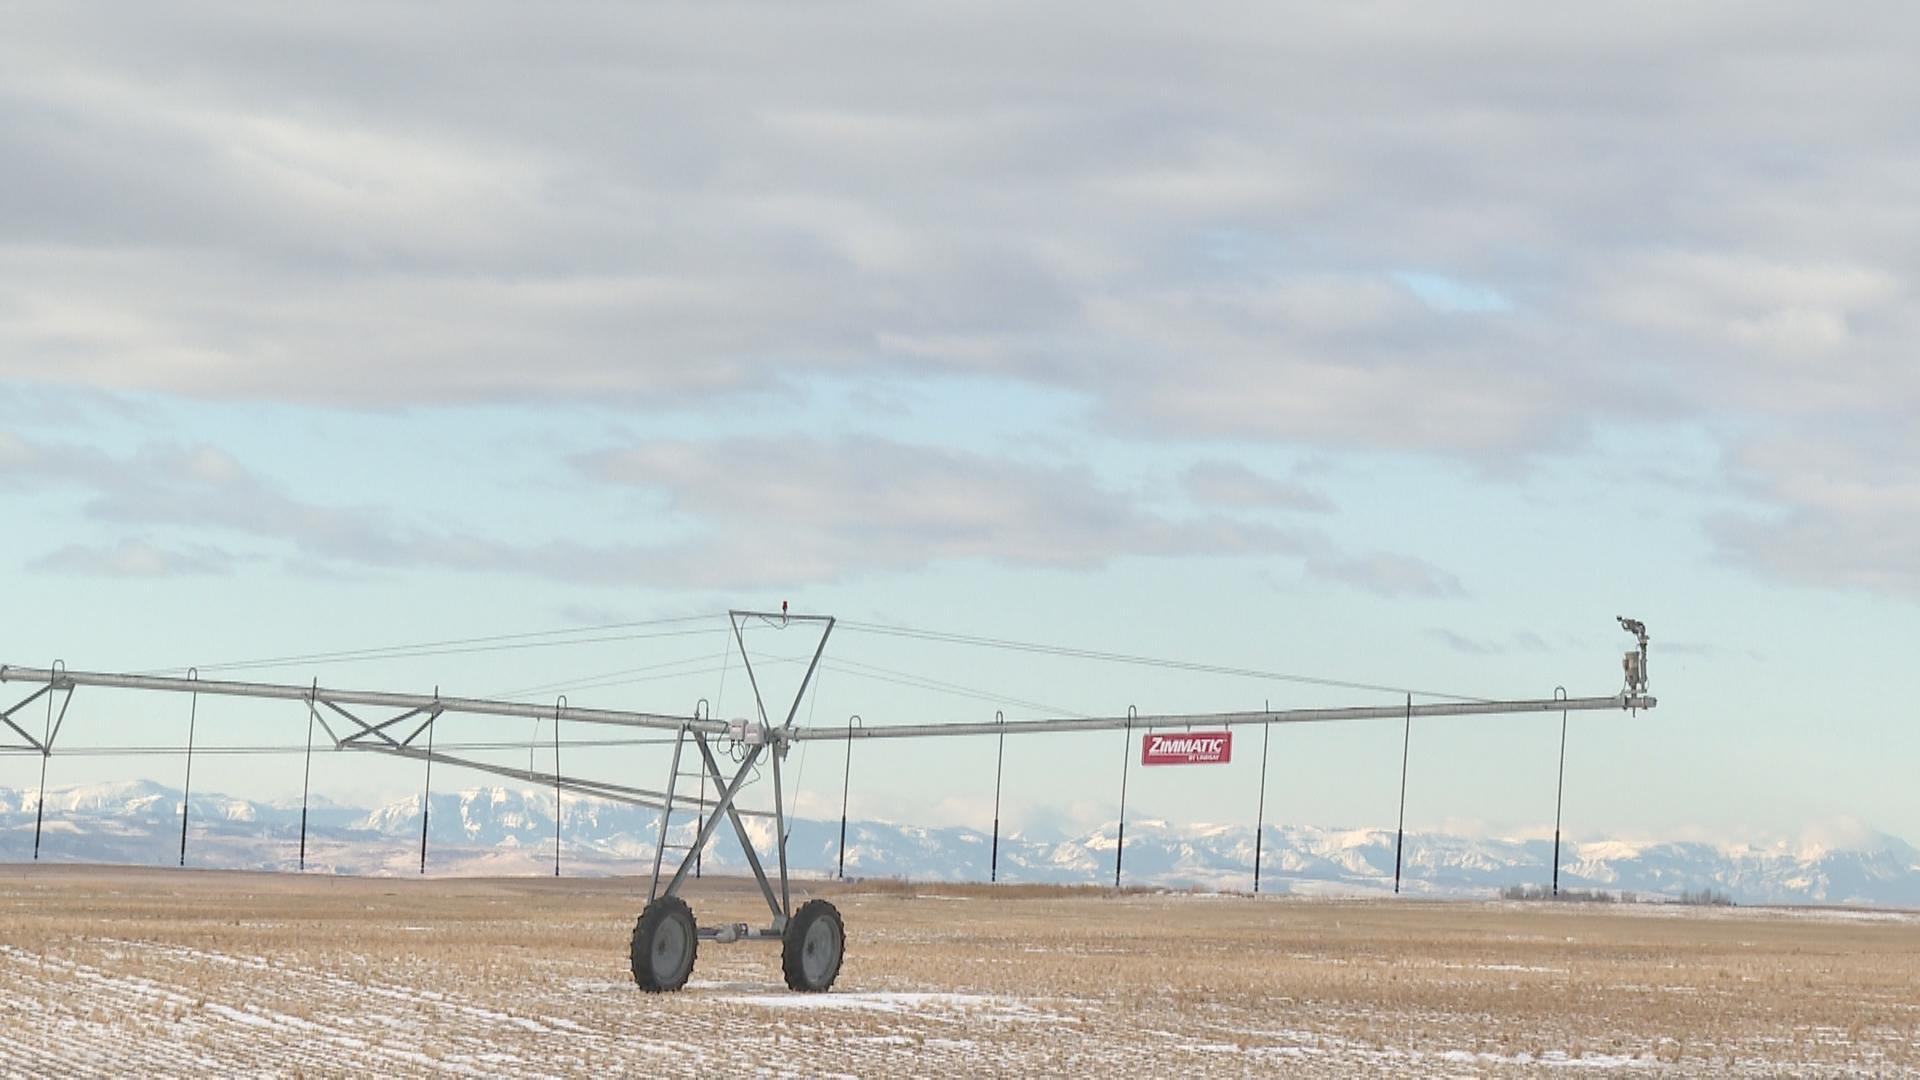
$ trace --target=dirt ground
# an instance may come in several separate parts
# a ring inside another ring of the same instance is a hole
[[[0,1076],[404,1075],[525,1076],[570,1075],[1498,1075],[1598,1068],[1677,1075],[1920,1075],[1920,917],[1888,913],[1759,911],[1668,907],[1314,900],[994,887],[804,884],[795,896],[825,895],[843,910],[850,936],[845,970],[831,994],[798,996],[783,989],[774,942],[703,946],[688,990],[659,997],[638,992],[627,973],[627,941],[646,886],[629,880],[390,880],[162,870],[0,866]],[[768,911],[749,885],[706,880],[687,895],[700,922],[765,921]]]

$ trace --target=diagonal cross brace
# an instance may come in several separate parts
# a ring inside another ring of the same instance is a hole
[[[658,807],[666,796],[663,792],[579,776],[556,776],[552,773],[530,773],[526,770],[448,753],[442,749],[431,751],[413,745],[413,736],[419,736],[419,729],[405,740],[396,743],[383,732],[377,732],[379,740],[358,740],[352,736],[335,742],[338,748],[365,753],[385,753],[391,757],[410,757],[416,761],[425,761],[429,757],[435,763],[541,784],[558,783],[573,794],[645,807]],[[690,809],[706,810],[711,801],[689,797],[684,801]],[[764,811],[738,811],[746,817],[773,817]],[[340,709],[353,724],[362,722]],[[314,713],[324,727],[326,719]]]
[[[75,689],[74,685],[58,682],[50,682],[0,714],[0,721],[22,738],[27,745],[19,749],[31,749],[38,752],[44,757],[51,755],[53,746],[62,727]],[[57,717],[52,719],[42,738],[38,739],[12,720],[12,716],[34,702],[57,691],[64,691]]]
[[[335,703],[322,697],[318,700],[321,704],[358,726],[360,730],[348,734],[344,739],[338,740],[338,746],[366,742],[368,736],[375,736],[390,746],[399,746],[411,743],[413,736],[397,743],[385,730],[413,717],[431,713],[428,723],[442,711],[428,706],[417,706],[389,719],[376,724],[369,724]],[[420,734],[417,729],[413,735]]]
[[[46,752],[49,756],[63,726],[70,705],[74,690],[73,686],[67,686],[59,710],[46,740]]]
[[[545,784],[559,783],[566,791],[611,801],[652,808],[660,804],[661,798],[658,792],[597,781],[558,777],[545,773],[528,773],[525,769],[505,766],[414,746],[389,746],[378,743],[348,744],[349,749],[360,752],[384,754],[468,769],[514,779],[529,779]]]
[[[402,741],[401,746],[412,746],[415,740],[423,731],[427,731],[434,722],[443,714],[444,710],[437,708],[427,710],[426,718]],[[407,713],[379,726],[382,728],[406,718]]]
[[[20,702],[0,713],[0,722],[3,722],[24,740],[28,746],[44,754],[48,752],[47,746],[31,735],[12,720],[12,716],[55,689],[55,684],[50,683],[39,688]]]
[[[720,790],[695,839],[665,891],[665,896],[674,896],[693,866],[696,857],[716,832],[723,812],[731,823],[755,878],[773,914],[777,929],[784,929],[787,916],[769,881],[734,801],[760,756],[767,748],[766,744],[755,745],[748,752],[731,781],[726,780],[702,733],[694,732],[695,740],[709,774]],[[776,826],[776,841],[780,829]]]
[[[321,728],[326,731],[328,737],[333,743],[336,750],[340,749],[344,744],[338,733],[330,725],[325,715],[320,712],[317,706],[318,699],[310,695],[305,700],[309,707],[312,720],[317,721]]]

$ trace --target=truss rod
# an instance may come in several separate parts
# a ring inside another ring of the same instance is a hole
[[[468,698],[437,698],[432,695],[347,690],[288,685],[40,669],[0,665],[0,682],[40,682],[63,688],[80,686],[280,700],[307,701],[388,708],[425,710],[437,708],[446,713],[511,717],[527,719],[552,719],[556,714],[553,705]],[[566,721],[673,731],[685,725],[706,735],[724,735],[728,731],[726,721],[617,710],[569,707],[559,710],[560,718]]]
[[[33,752],[45,754],[47,749],[40,740],[35,738],[12,720],[12,715],[22,710],[41,697],[53,692],[54,686],[50,684],[41,687],[29,696],[13,706],[0,712],[0,721],[15,732],[26,742]]]
[[[347,744],[343,750],[376,753],[419,760],[431,759],[440,765],[464,768],[545,786],[556,784],[568,792],[654,809],[662,809],[662,792],[579,777],[557,776],[546,772],[530,772],[523,768],[502,765],[420,748],[369,743],[357,745]],[[705,810],[714,805],[709,799],[686,799],[681,802],[682,808]],[[774,817],[771,812],[742,809],[738,813],[747,817]]]
[[[1404,705],[1226,713],[1172,714],[974,723],[915,724],[865,727],[801,727],[790,732],[795,741],[1076,732],[1124,729],[1147,730],[1196,726],[1223,727],[1364,720],[1579,711],[1651,709],[1658,703],[1652,696],[1624,694],[1599,698],[1448,702],[1412,706],[1410,710]]]

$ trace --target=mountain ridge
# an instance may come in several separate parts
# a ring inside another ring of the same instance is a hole
[[[1920,907],[1920,850],[1896,837],[1856,829],[1852,842],[1761,845],[1680,840],[1605,839],[1562,843],[1561,888],[1665,896],[1711,888],[1743,903]],[[179,859],[180,791],[140,779],[49,790],[40,853],[41,861],[176,865]],[[555,829],[552,790],[481,785],[434,794],[430,803],[427,867],[434,874],[552,873]],[[1270,824],[1263,831],[1261,891],[1306,894],[1374,894],[1393,889],[1394,830]],[[1552,840],[1538,837],[1507,838],[1409,831],[1402,857],[1402,891],[1419,896],[1489,896],[1513,885],[1545,885],[1551,880]],[[1144,813],[1127,823],[1123,881],[1127,884],[1232,891],[1252,889],[1253,828],[1203,823],[1176,825]],[[372,807],[319,803],[307,811],[307,868],[321,872],[377,875],[419,872],[420,798],[415,796]],[[944,881],[988,880],[993,840],[987,832],[960,826],[927,827],[863,820],[848,822],[844,860],[848,876]],[[200,867],[288,870],[298,867],[299,806],[199,792],[193,794],[186,862]],[[562,872],[595,875],[650,871],[659,818],[652,810],[571,795],[564,799],[560,827]],[[1003,833],[999,839],[998,879],[1006,882],[1104,884],[1112,881],[1117,836],[1113,822],[1072,835]],[[839,821],[790,821],[789,859],[798,876],[832,875],[839,865]],[[0,787],[0,861],[30,860],[38,792]],[[721,830],[703,863],[721,872],[743,872],[745,862],[729,830]],[[750,818],[747,825],[761,851],[770,850],[771,819]],[[693,816],[676,814],[671,840],[692,840]]]

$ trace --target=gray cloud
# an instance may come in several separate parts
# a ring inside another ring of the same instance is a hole
[[[577,583],[707,589],[831,582],[967,559],[1020,568],[1092,569],[1129,557],[1253,556],[1298,561],[1310,576],[1391,594],[1440,595],[1458,588],[1444,572],[1403,556],[1346,552],[1319,533],[1282,529],[1218,515],[1176,519],[1150,512],[1079,467],[1030,464],[869,438],[650,442],[580,457],[574,467],[589,478],[664,501],[673,538],[587,543],[566,539],[511,544],[438,522],[428,527],[377,507],[321,505],[296,498],[224,451],[205,445],[153,445],[126,457],[0,433],[0,488],[71,491],[89,517],[120,528],[234,536],[284,545],[297,569],[315,573],[410,568],[530,575]],[[115,575],[223,572],[235,561],[221,549],[200,543],[166,546],[135,537],[105,548],[67,547],[35,560],[36,569]]]
[[[704,443],[658,442],[586,456],[579,467],[602,481],[654,490],[712,532],[698,544],[726,550],[738,564],[788,566],[800,580],[845,577],[856,569],[894,571],[955,559],[984,559],[1013,565],[1090,568],[1123,556],[1234,555],[1298,552],[1303,542],[1291,533],[1215,516],[1180,522],[1148,513],[1077,467],[1031,465],[862,437],[834,441],[797,438]]]
[[[238,560],[233,554],[216,546],[195,544],[171,548],[139,539],[125,539],[111,546],[67,545],[30,561],[27,567],[30,571],[85,576],[132,578],[155,578],[181,576],[223,575],[231,572]]]
[[[1742,443],[1730,463],[1731,472],[1767,510],[1719,513],[1711,521],[1711,534],[1725,556],[1761,574],[1806,585],[1856,589],[1920,599],[1920,433],[1908,423],[1845,432],[1808,432]]]
[[[596,13],[536,27],[517,8],[477,12],[459,27],[344,4],[323,14],[224,16],[217,38],[181,20],[119,12],[111,26],[57,10],[19,20],[0,77],[0,149],[14,166],[0,209],[9,310],[0,327],[15,374],[194,394],[359,403],[615,395],[641,401],[754,389],[794,371],[993,371],[1087,390],[1117,423],[1265,438],[1475,451],[1552,445],[1578,436],[1582,419],[1681,404],[1665,378],[1685,357],[1621,365],[1632,344],[1811,347],[1869,337],[1910,270],[1865,219],[1900,216],[1899,152],[1866,138],[1909,111],[1865,72],[1905,70],[1867,19],[1829,26],[1817,51],[1792,7],[1744,9],[1737,26],[1655,5],[1596,19],[1572,13],[1312,10],[1205,22],[1099,8],[859,15],[860,34],[778,5]],[[1454,278],[1513,299],[1505,314],[1434,310],[1401,283],[1405,271]],[[1788,136],[1814,143],[1787,175],[1765,154]]]
[[[1499,464],[1579,445],[1610,421],[1702,421],[1764,441],[1906,421],[1920,412],[1913,288],[1920,237],[1910,198],[1919,84],[1906,48],[1916,16],[1891,3],[1830,20],[1785,3],[1718,11],[1648,3],[1586,11],[1499,4],[1466,12],[1420,5],[1255,10],[1237,19],[1101,7],[803,11],[776,5],[573,11],[563,20],[502,5],[447,19],[347,4],[300,12],[207,6],[204,15],[59,7],[16,13],[0,54],[0,377],[60,384],[356,406],[566,399],[676,408],[828,374],[994,374],[1082,394],[1108,430],[1160,439],[1243,439],[1444,453]],[[1755,456],[1733,476],[1773,510],[1715,526],[1727,551],[1762,574],[1909,592],[1907,552],[1881,535],[1904,481],[1871,469],[1857,498],[1804,497],[1792,462]],[[410,559],[394,531],[283,503],[337,548]],[[1820,572],[1814,552],[1833,529],[1849,539],[1844,559]],[[1421,575],[1334,564],[1324,572],[1381,581]]]
[[[1388,552],[1352,551],[1316,530],[1276,528],[1218,514],[1178,520],[1151,514],[1077,467],[1028,464],[866,438],[832,440],[789,438],[776,441],[657,442],[585,456],[577,463],[590,477],[657,493],[709,531],[686,546],[679,573],[697,581],[710,573],[707,564],[783,568],[768,581],[829,580],[859,573],[908,569],[944,560],[977,559],[1012,565],[1085,569],[1126,557],[1263,556],[1297,563],[1308,577],[1384,595],[1416,598],[1461,595],[1465,589],[1451,573],[1417,558]]]
[[[16,433],[0,432],[0,487],[23,489],[55,487],[81,496],[84,513],[98,521],[129,528],[168,526],[184,530],[221,530],[250,536],[296,540],[308,553],[372,565],[396,565],[411,561],[414,542],[400,537],[389,516],[374,507],[330,507],[295,499],[220,448],[202,444],[152,444],[133,454],[120,457],[85,447],[27,440]]]
[[[1522,630],[1505,637],[1479,637],[1467,635],[1445,628],[1434,627],[1425,631],[1429,637],[1458,652],[1470,655],[1503,655],[1519,652],[1541,652],[1548,648],[1547,642],[1535,632]]]
[[[1383,596],[1401,598],[1439,598],[1465,595],[1466,590],[1458,578],[1440,567],[1419,558],[1380,552],[1349,554],[1321,549],[1306,560],[1306,569],[1311,576],[1342,583]]]
[[[1269,508],[1325,512],[1334,506],[1325,496],[1303,485],[1287,480],[1278,480],[1233,462],[1208,460],[1189,467],[1182,480],[1189,497],[1200,503],[1239,509]]]

